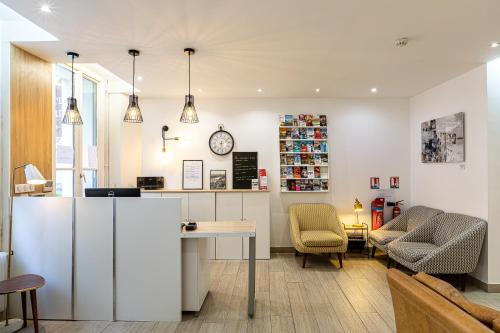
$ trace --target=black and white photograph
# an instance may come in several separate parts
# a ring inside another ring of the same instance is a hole
[[[428,121],[422,123],[421,128],[422,145],[421,160],[424,163],[461,163],[465,161],[465,146],[464,123],[464,113],[463,112]]]
[[[226,170],[210,170],[210,189],[213,190],[223,190],[227,189],[227,187]]]

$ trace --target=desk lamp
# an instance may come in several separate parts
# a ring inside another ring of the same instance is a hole
[[[354,212],[356,213],[357,221],[358,226],[359,224],[359,212],[361,212],[363,211],[363,207],[357,197],[355,200],[354,207]]]
[[[10,195],[9,227],[9,239],[8,256],[7,279],[10,279],[11,275],[11,267],[12,245],[12,235],[13,213],[13,205],[15,190],[15,176],[18,169],[24,168],[24,170],[27,184],[38,185],[46,184],[46,180],[38,169],[32,164],[23,164],[16,167],[12,170],[12,177]],[[20,329],[19,322],[22,326],[23,323],[22,320],[18,319],[11,320],[11,327],[9,327],[9,318],[8,320],[9,312],[9,294],[6,294],[7,299],[5,315],[5,326],[0,328],[0,332],[14,332]]]

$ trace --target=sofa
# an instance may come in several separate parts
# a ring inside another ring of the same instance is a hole
[[[388,269],[387,278],[391,293],[394,310],[397,333],[465,333],[500,332],[500,312],[490,308],[470,302],[448,283],[424,273],[419,273],[411,277],[396,269]]]
[[[388,244],[388,256],[398,263],[416,272],[424,272],[432,274],[462,274],[462,288],[465,288],[465,275],[474,271],[478,262],[487,226],[486,221],[475,217],[453,213],[444,213],[435,216],[403,236]]]
[[[443,214],[442,210],[431,208],[424,206],[414,206],[405,211],[400,215],[385,224],[379,229],[369,232],[369,241],[372,245],[372,257],[374,257],[377,248],[386,253],[388,244],[394,240],[404,235],[408,232],[414,229],[436,215]],[[387,264],[390,264],[389,260]]]
[[[293,245],[297,252],[303,254],[303,261],[302,266],[305,267],[308,254],[331,254],[336,253],[338,257],[340,267],[343,268],[342,259],[342,255],[346,252],[348,243],[348,237],[342,225],[337,216],[334,206],[328,204],[318,203],[313,204],[294,204],[289,206],[289,219],[290,233]]]

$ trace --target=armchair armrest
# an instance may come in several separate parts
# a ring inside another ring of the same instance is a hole
[[[381,230],[385,230],[402,231],[406,232],[407,230],[408,211],[404,211],[402,214],[391,220],[385,224],[379,229]]]
[[[297,217],[294,213],[290,212],[289,213],[290,234],[292,242],[296,249],[304,248],[301,239],[300,233],[300,229]]]
[[[401,237],[395,241],[406,242],[418,242],[433,243],[433,236],[435,228],[435,224],[427,222],[414,229]]]
[[[487,224],[478,224],[467,232],[449,241],[423,258],[419,264],[419,270],[429,273],[470,273],[475,270],[481,251]]]

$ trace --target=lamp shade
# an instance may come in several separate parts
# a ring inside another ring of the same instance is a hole
[[[38,185],[44,184],[47,182],[46,180],[38,169],[33,164],[29,164],[24,167],[24,169],[27,183],[29,184]]]
[[[199,121],[196,110],[194,104],[194,96],[192,95],[186,95],[185,98],[185,104],[180,118],[180,122],[187,123],[198,123]]]
[[[356,197],[354,205],[354,210],[355,212],[359,212],[363,211],[363,207],[362,205]]]
[[[123,121],[125,122],[132,123],[142,123],[143,119],[138,102],[138,96],[134,94],[129,96],[129,104]]]
[[[83,123],[82,119],[77,106],[77,102],[76,98],[70,97],[68,99],[68,105],[62,121],[63,124],[70,125],[82,125]]]

